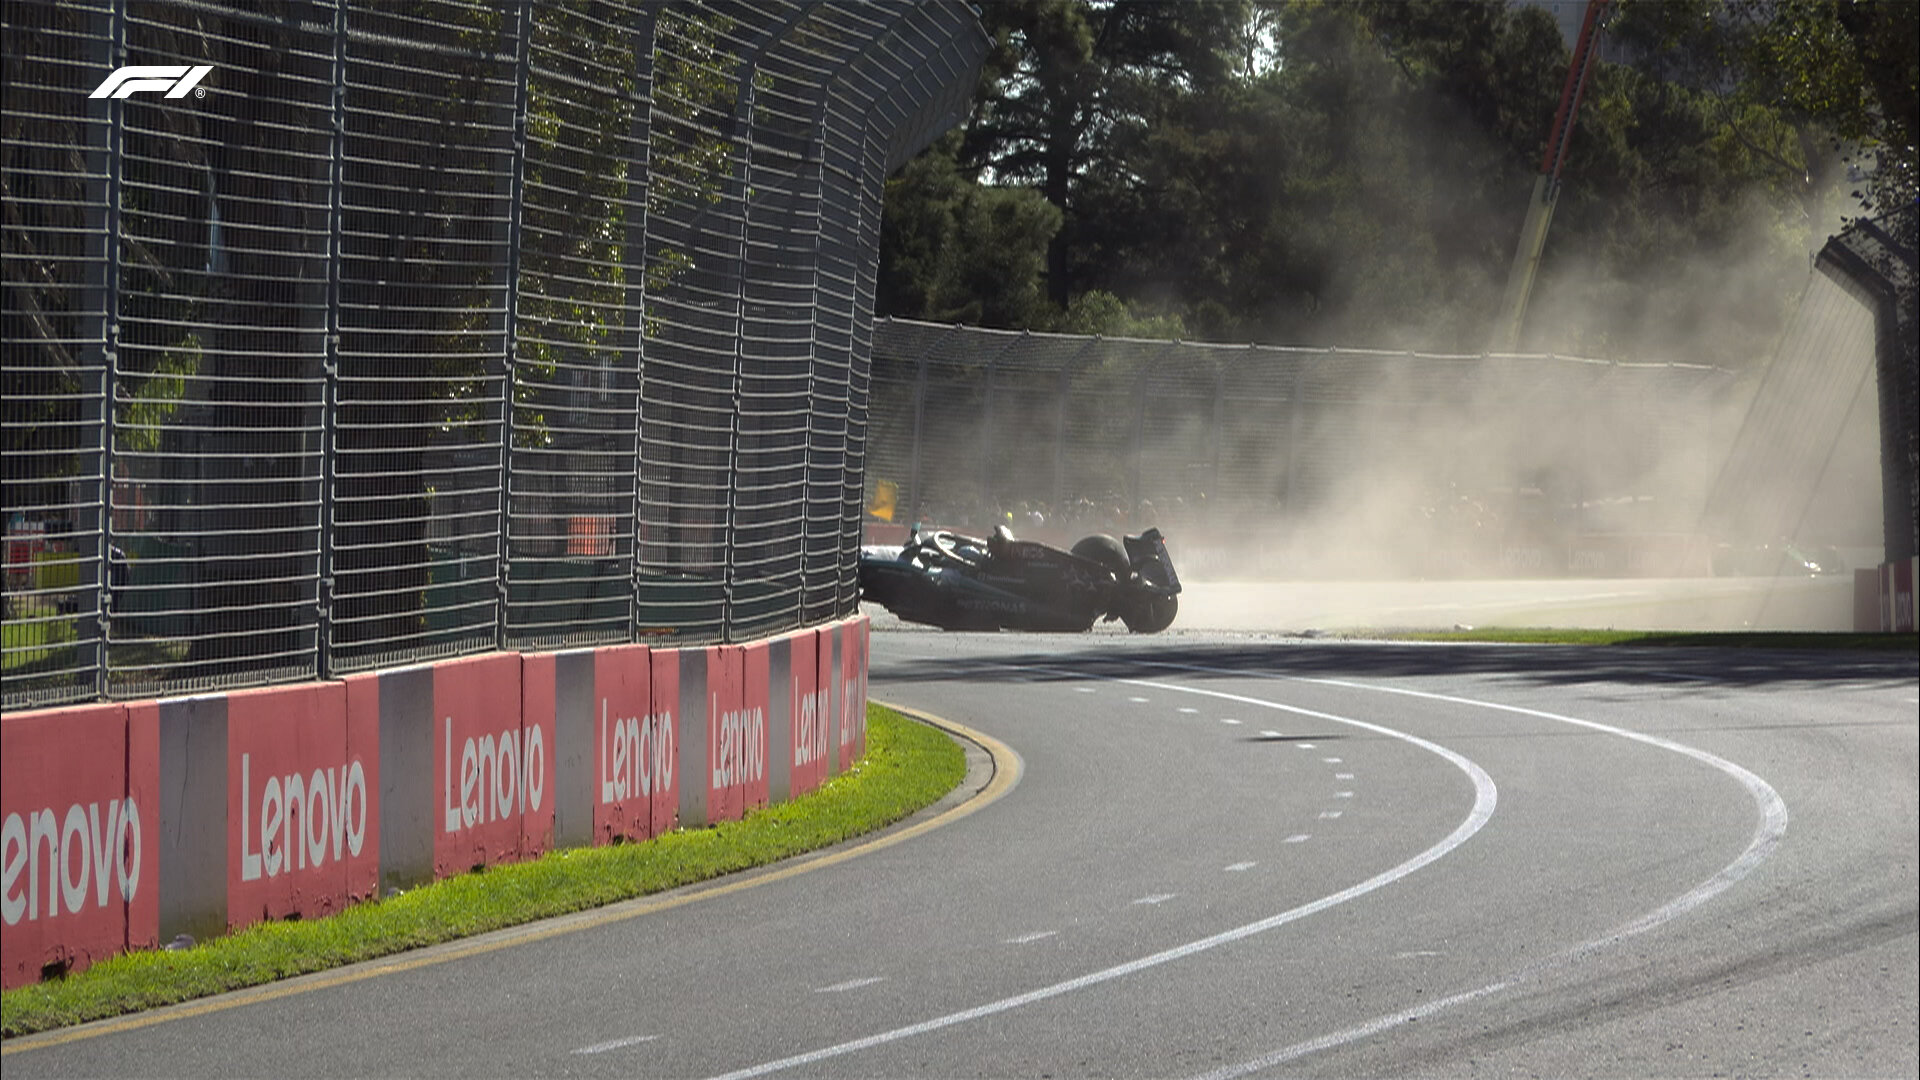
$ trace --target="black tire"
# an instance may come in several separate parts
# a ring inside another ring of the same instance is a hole
[[[1145,634],[1159,633],[1169,627],[1177,614],[1177,597],[1147,594],[1122,607],[1121,616],[1122,620],[1131,632]]]
[[[1131,563],[1121,542],[1110,535],[1096,534],[1081,539],[1071,549],[1071,555],[1092,561],[1112,571],[1119,582],[1127,582],[1131,577]]]

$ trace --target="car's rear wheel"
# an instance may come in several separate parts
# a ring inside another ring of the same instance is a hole
[[[1074,556],[1092,561],[1112,571],[1118,581],[1125,582],[1131,577],[1131,563],[1122,544],[1112,536],[1104,534],[1094,534],[1081,539],[1070,550]]]
[[[1168,628],[1175,619],[1178,605],[1176,597],[1145,594],[1124,605],[1120,613],[1122,620],[1131,632],[1145,634],[1158,633]]]

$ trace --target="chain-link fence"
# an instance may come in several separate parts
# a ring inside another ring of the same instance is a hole
[[[6,566],[5,707],[322,677],[455,653],[643,639],[691,643],[748,639],[853,611],[881,180],[961,114],[987,40],[964,3],[794,2],[495,4],[421,0],[398,4],[8,0],[3,36],[4,332]]]
[[[1248,569],[1249,560],[1291,560],[1327,572],[1434,572],[1464,567],[1477,547],[1493,558],[1556,533],[1675,534],[1696,530],[1704,498],[1739,418],[1731,371],[1689,364],[1608,362],[1557,356],[1447,356],[1360,350],[1221,345],[1010,332],[883,319],[876,324],[868,480],[880,503],[893,502],[895,520],[984,530],[999,522],[1064,541],[1081,532],[1158,526],[1180,535],[1182,559],[1200,557]]]

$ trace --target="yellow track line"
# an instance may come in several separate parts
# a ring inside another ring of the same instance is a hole
[[[835,865],[898,844],[958,820],[994,802],[1016,785],[1023,769],[1019,755],[1001,741],[971,728],[925,713],[875,701],[885,707],[981,746],[993,761],[993,777],[978,794],[936,816],[876,838],[815,856],[804,856],[777,869],[709,887],[694,886],[666,897],[633,899],[588,912],[492,932],[464,942],[436,946],[393,960],[373,961],[141,1013],[93,1022],[62,1030],[8,1040],[0,1049],[0,1056],[42,1049],[264,1002],[430,966],[607,925],[781,881]]]

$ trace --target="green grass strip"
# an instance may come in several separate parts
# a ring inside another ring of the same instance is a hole
[[[1386,640],[1536,644],[1683,646],[1734,648],[1892,651],[1920,652],[1920,635],[1891,633],[1816,632],[1678,632],[1485,627],[1466,630],[1385,632],[1377,634],[1353,635]]]
[[[144,951],[116,957],[76,974],[0,994],[0,1035],[14,1037],[258,985],[685,886],[818,849],[882,828],[940,799],[965,779],[965,753],[947,734],[879,706],[869,705],[867,755],[851,769],[806,796],[709,828],[681,830],[645,842],[556,851],[536,861],[494,867],[438,882],[384,900],[357,905],[324,920],[269,922],[180,951]]]

